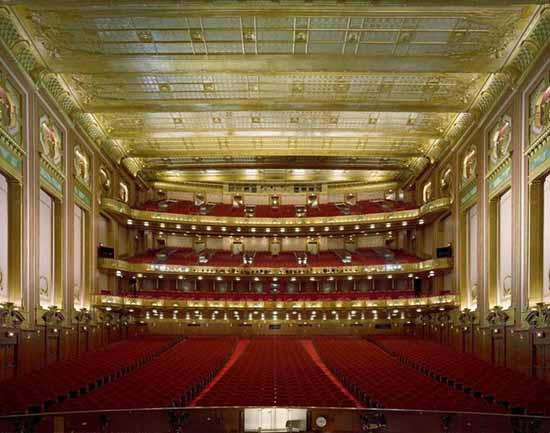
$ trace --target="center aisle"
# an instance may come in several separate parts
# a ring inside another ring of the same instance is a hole
[[[189,406],[193,407],[197,405],[196,403],[212,389],[235,363],[240,357],[249,343],[249,340],[240,340],[235,348],[235,350],[226,364],[220,371],[216,376],[202,391],[192,402]]]
[[[253,338],[235,362],[219,380],[209,386],[209,392],[203,393],[193,404],[197,406],[282,406],[353,407],[357,404],[321,370],[298,339]]]
[[[310,340],[303,340],[302,344],[304,348],[316,364],[324,373],[331,381],[335,386],[337,386],[346,397],[353,401],[356,407],[359,408],[363,406],[361,404],[349,391],[334,375],[330,370],[324,363],[320,357],[312,341]]]

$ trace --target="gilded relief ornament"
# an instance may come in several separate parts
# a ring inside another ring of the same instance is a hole
[[[440,178],[440,187],[441,195],[445,197],[450,197],[452,203],[453,199],[453,187],[452,189],[453,181],[453,174],[451,166],[447,165],[441,173]]]
[[[464,184],[476,177],[477,161],[477,150],[475,145],[471,145],[465,153],[463,158],[462,165],[462,179]]]
[[[111,176],[108,170],[103,167],[101,167],[99,171],[100,184],[102,193],[105,195],[110,193],[111,189]]]
[[[21,98],[19,94],[9,81],[6,78],[4,73],[0,70],[0,127],[6,131],[18,144],[21,140]]]
[[[425,184],[423,188],[423,194],[422,199],[423,197],[423,203],[426,203],[432,200],[432,192],[433,194],[432,182],[430,181]]]
[[[99,172],[99,187],[97,191],[97,202],[101,205],[103,195],[104,196],[109,196],[111,191],[111,175],[109,171],[104,167],[100,167]]]
[[[80,305],[81,301],[81,292],[80,287],[79,285],[75,285],[73,290],[74,302],[76,305]]]
[[[119,185],[119,197],[122,202],[127,203],[128,203],[129,199],[129,190],[128,185],[124,182],[120,182]]]
[[[546,126],[550,125],[550,85],[544,89],[538,96],[536,100],[535,113],[535,121],[534,123],[535,127],[541,130]]]
[[[90,179],[90,167],[89,158],[86,153],[82,150],[80,146],[76,146],[74,150],[74,164],[75,174],[76,178],[83,182],[84,184],[89,185]]]
[[[489,149],[489,166],[492,167],[496,166],[502,159],[509,155],[511,149],[512,135],[512,120],[509,115],[505,114],[499,120],[493,129],[490,134]]]
[[[478,286],[476,285],[475,285],[471,288],[471,292],[472,300],[477,300],[477,290]]]
[[[54,122],[52,122],[48,115],[42,115],[40,119],[40,140],[42,155],[54,165],[61,169],[62,166],[62,133]]]

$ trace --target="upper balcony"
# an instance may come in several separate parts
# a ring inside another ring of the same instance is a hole
[[[374,201],[359,201],[353,206],[340,203],[327,203],[312,207],[289,205],[270,206],[264,205],[234,207],[230,204],[214,203],[197,206],[191,201],[171,200],[146,203],[142,206],[133,208],[120,201],[104,197],[101,207],[124,224],[152,229],[179,231],[207,232],[211,234],[268,235],[292,234],[317,235],[376,232],[426,224],[450,210],[451,203],[449,198],[440,198],[429,202],[419,207],[402,202],[386,200]]]

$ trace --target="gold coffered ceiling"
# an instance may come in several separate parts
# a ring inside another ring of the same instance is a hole
[[[424,165],[418,163],[438,143],[445,143],[446,135],[461,114],[469,111],[496,72],[501,71],[540,10],[537,1],[457,0],[446,6],[432,0],[191,1],[73,0],[11,0],[11,7],[45,64],[58,77],[83,112],[92,114],[110,139],[146,180],[175,182],[274,181],[386,182],[407,179]]]

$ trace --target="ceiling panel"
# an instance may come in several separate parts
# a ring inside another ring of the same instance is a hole
[[[201,168],[221,157],[225,164],[215,176],[218,180],[237,175],[246,181],[247,171],[231,171],[265,166],[263,179],[286,177],[284,163],[298,170],[301,164],[311,170],[311,158],[318,157],[323,171],[334,164],[334,172],[342,175],[339,167],[352,166],[344,180],[372,182],[405,179],[434,143],[442,140],[459,115],[470,109],[494,72],[500,71],[535,15],[538,7],[525,1],[457,0],[447,7],[430,0],[331,1],[266,1],[248,2],[229,0],[204,2],[165,0],[154,2],[128,0],[46,1],[14,0],[12,8],[48,67],[58,76],[84,112],[90,113],[127,157],[135,160],[148,180],[166,180],[167,169],[178,176],[168,176],[170,181],[212,181],[212,174],[189,166],[189,159],[201,158]],[[336,177],[322,171],[327,181],[337,181]]]

